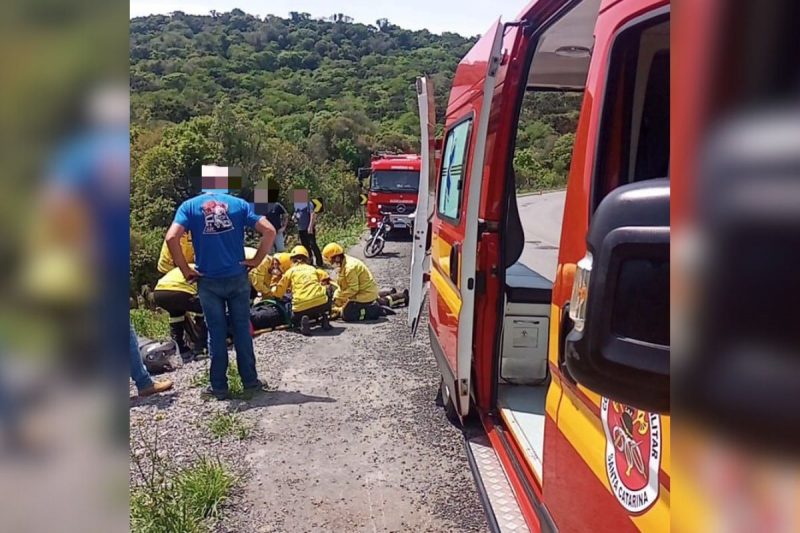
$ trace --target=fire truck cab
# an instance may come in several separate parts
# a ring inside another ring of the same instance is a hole
[[[667,531],[670,523],[669,312],[669,235],[670,5],[668,0],[535,0],[512,23],[495,22],[458,65],[448,103],[440,159],[435,157],[433,89],[424,77],[417,84],[422,130],[422,169],[413,248],[409,325],[416,331],[427,312],[431,348],[442,375],[440,397],[451,419],[463,424],[468,455],[492,530],[573,531]],[[515,191],[513,156],[523,97],[535,91],[582,91],[583,97],[568,180],[555,279],[550,281],[519,261],[525,242]]]
[[[393,228],[404,229],[413,227],[411,215],[416,210],[420,165],[420,156],[415,154],[404,154],[380,153],[373,156],[370,167],[366,169],[360,169],[359,176],[362,180],[368,178],[368,186],[366,210],[367,214],[367,225],[371,230],[376,228],[384,215],[389,214]]]

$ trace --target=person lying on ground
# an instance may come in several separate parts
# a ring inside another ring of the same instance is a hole
[[[322,252],[324,259],[338,270],[337,282],[338,286],[333,295],[334,310],[339,313],[344,321],[349,322],[375,320],[382,316],[394,314],[392,310],[380,305],[378,301],[379,295],[379,290],[372,274],[366,265],[358,259],[345,254],[342,246],[334,242],[326,245]]]
[[[292,310],[292,322],[305,335],[310,335],[310,324],[312,319],[320,319],[323,329],[330,329],[329,318],[331,303],[326,286],[322,283],[327,276],[325,272],[309,264],[309,253],[304,246],[295,246],[291,253],[292,266],[283,275],[275,288],[274,293],[279,299],[291,290]]]
[[[170,335],[176,345],[184,363],[192,361],[200,352],[206,348],[207,331],[201,303],[197,293],[196,284],[187,282],[179,267],[175,267],[160,278],[155,287],[153,298],[156,305],[169,313]],[[194,354],[187,345],[185,338],[185,322],[187,313],[194,313],[193,318],[198,327],[198,338],[203,346],[196,346]],[[190,268],[194,268],[195,264],[189,263]]]
[[[168,246],[165,240],[162,244],[157,266],[158,271],[162,274],[166,274],[176,267],[176,266]],[[186,232],[180,239],[180,247],[184,257],[188,263],[195,263],[195,255],[190,232]]]
[[[408,305],[409,297],[409,292],[407,288],[399,292],[395,287],[390,289],[381,289],[379,292],[378,304],[392,308],[403,307]]]

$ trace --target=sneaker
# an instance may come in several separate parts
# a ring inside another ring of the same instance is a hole
[[[189,363],[195,360],[195,356],[193,352],[186,350],[187,351],[181,353],[180,356],[184,364]]]
[[[155,381],[153,385],[145,389],[138,391],[138,396],[143,397],[150,396],[156,394],[169,390],[173,387],[173,382],[169,380]]]
[[[300,326],[300,331],[303,335],[308,336],[311,334],[310,325],[310,321],[309,317],[305,315],[301,317]]]
[[[228,398],[229,393],[227,390],[223,391],[215,390],[210,386],[204,390],[203,394],[208,396],[212,396],[219,400],[223,400]]]
[[[332,328],[330,324],[329,317],[326,315],[322,315],[321,320],[321,326],[323,330],[331,330]]]

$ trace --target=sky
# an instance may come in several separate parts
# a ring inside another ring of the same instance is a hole
[[[434,33],[453,32],[466,36],[483,34],[499,15],[506,21],[514,19],[530,0],[373,0],[130,0],[130,13],[132,17],[154,14],[168,14],[174,11],[181,11],[191,14],[207,14],[212,10],[223,12],[238,8],[250,14],[262,16],[269,14],[285,17],[292,11],[309,13],[314,17],[328,16],[334,13],[342,13],[351,17],[357,22],[374,25],[378,18],[387,18],[391,23],[406,29],[417,30],[425,28]]]

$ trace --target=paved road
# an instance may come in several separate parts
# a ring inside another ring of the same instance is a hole
[[[565,190],[537,195],[518,197],[518,206],[523,226],[525,238],[525,246],[520,261],[552,281],[555,277],[565,197]]]

